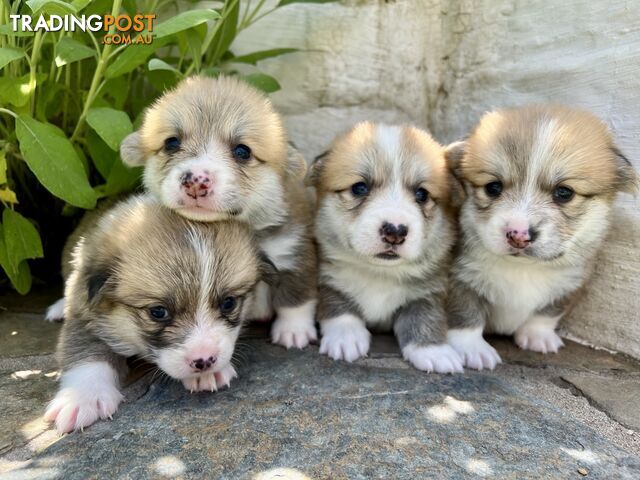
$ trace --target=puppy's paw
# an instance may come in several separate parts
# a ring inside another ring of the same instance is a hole
[[[556,353],[564,344],[562,340],[552,328],[540,325],[531,325],[525,324],[515,333],[515,343],[522,349],[542,353]]]
[[[346,314],[329,320],[326,320],[321,323],[322,337],[319,350],[321,354],[325,354],[335,360],[344,360],[348,362],[352,362],[362,357],[366,357],[370,348],[371,334],[366,328],[362,321],[353,315]]]
[[[463,372],[462,360],[456,351],[449,345],[445,344],[437,345],[421,346],[413,344],[409,344],[402,349],[403,358],[419,370],[428,372],[447,373]]]
[[[56,428],[60,434],[67,433],[87,427],[99,419],[111,418],[124,398],[114,385],[104,386],[96,389],[90,388],[75,388],[71,387],[61,389],[49,404],[44,417],[47,422],[55,422]]]
[[[292,307],[280,308],[278,311],[278,316],[272,327],[271,334],[272,342],[283,346],[288,349],[293,347],[301,349],[306,347],[310,342],[317,340],[317,334],[314,317],[315,315],[315,301],[310,301],[298,307]]]
[[[55,322],[64,321],[64,311],[65,301],[64,297],[63,297],[48,307],[45,316],[46,321]]]
[[[493,370],[502,360],[497,352],[482,336],[482,327],[470,329],[458,329],[450,330],[447,335],[447,341],[460,357],[464,366],[478,370],[486,369]]]

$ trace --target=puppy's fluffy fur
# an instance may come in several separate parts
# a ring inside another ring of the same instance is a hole
[[[73,269],[66,283],[65,321],[58,348],[58,358],[63,371],[60,390],[49,405],[45,418],[54,422],[60,432],[72,431],[113,415],[122,399],[118,385],[126,373],[126,358],[134,356],[154,363],[169,376],[181,381],[191,391],[213,391],[228,384],[236,374],[231,362],[236,342],[257,282],[273,268],[262,260],[249,228],[236,222],[197,223],[188,221],[148,197],[135,197],[108,211],[79,242],[74,252]]]
[[[637,176],[630,164],[614,145],[607,127],[597,118],[586,112],[558,106],[532,106],[486,114],[466,141],[449,147],[447,156],[452,168],[464,185],[467,197],[461,209],[460,224],[462,236],[452,273],[449,342],[462,356],[466,366],[479,369],[494,367],[499,360],[497,353],[482,337],[483,330],[506,334],[515,334],[515,341],[521,348],[545,353],[557,351],[563,343],[554,330],[559,320],[568,309],[591,272],[596,255],[607,233],[612,202],[617,191],[634,191],[637,187]]]
[[[121,147],[121,155],[124,161],[132,165],[145,165],[144,182],[146,188],[166,206],[190,219],[209,222],[232,218],[249,223],[259,237],[262,250],[273,261],[280,273],[279,286],[271,291],[263,283],[250,317],[256,319],[270,319],[275,308],[277,317],[272,329],[272,340],[286,347],[302,348],[316,338],[314,319],[316,291],[316,257],[310,229],[311,216],[309,202],[303,180],[307,165],[301,155],[288,145],[281,119],[266,96],[244,83],[232,77],[206,78],[193,77],[186,80],[175,89],[162,96],[146,113],[140,130],[125,139]]]
[[[368,329],[394,331],[406,360],[421,370],[443,372],[461,371],[462,367],[458,356],[446,343],[446,323],[444,307],[450,251],[454,238],[454,226],[448,207],[450,189],[443,148],[424,131],[411,127],[361,123],[335,141],[327,154],[318,158],[312,167],[310,180],[317,190],[318,202],[315,230],[320,250],[320,269],[318,315],[322,334],[320,351],[335,359],[351,361],[368,354],[371,336]]]

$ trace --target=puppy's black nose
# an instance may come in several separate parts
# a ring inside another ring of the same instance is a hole
[[[190,366],[196,370],[205,371],[207,370],[215,363],[217,358],[212,356],[207,359],[199,358],[190,362]]]
[[[382,238],[383,242],[387,243],[391,245],[398,245],[403,244],[405,240],[408,233],[408,227],[402,224],[398,225],[390,224],[392,223],[385,222],[382,226],[380,230],[380,234]]]
[[[506,236],[508,242],[512,247],[516,248],[521,249],[525,248],[535,241],[539,234],[539,233],[535,228],[531,228],[526,230],[513,230],[507,231]]]
[[[188,196],[194,199],[207,196],[208,193],[211,186],[211,180],[207,171],[203,172],[200,174],[195,174],[191,171],[187,171],[180,176],[180,182],[183,189]]]

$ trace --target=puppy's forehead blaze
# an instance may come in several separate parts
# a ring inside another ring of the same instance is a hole
[[[250,146],[257,157],[266,162],[284,163],[286,156],[286,136],[281,118],[267,98],[259,92],[237,80],[223,77],[217,79],[201,78],[191,78],[182,83],[174,90],[167,93],[147,110],[140,132],[144,149],[148,153],[152,153],[162,148],[164,140],[172,136],[179,136],[186,142],[191,142],[191,149],[204,149],[212,140],[224,143],[244,143]]]
[[[514,184],[534,181],[544,188],[551,188],[560,183],[566,184],[580,193],[591,195],[611,191],[617,179],[615,158],[612,152],[613,142],[607,127],[596,117],[585,112],[559,107],[527,107],[486,114],[468,140],[468,150],[461,163],[462,171],[465,178],[478,185],[497,179]]]
[[[334,191],[346,189],[354,183],[362,180],[365,175],[381,185],[399,174],[403,183],[409,185],[419,182],[428,185],[432,194],[438,196],[444,193],[446,170],[442,148],[426,133],[412,127],[397,127],[381,126],[368,122],[357,125],[350,131],[337,139],[332,146],[321,173],[319,184],[320,189],[324,191]]]

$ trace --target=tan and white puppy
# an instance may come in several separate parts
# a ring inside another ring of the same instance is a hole
[[[446,342],[446,322],[444,305],[451,246],[454,242],[454,222],[447,206],[450,194],[449,179],[444,157],[444,149],[425,132],[413,127],[360,123],[347,133],[336,139],[328,152],[314,162],[310,176],[311,183],[317,188],[318,200],[315,231],[320,251],[318,317],[322,335],[320,351],[334,359],[353,361],[368,354],[371,335],[369,330],[394,331],[405,359],[420,370],[442,372],[462,371],[461,361],[456,353]]]
[[[575,300],[576,295],[591,273],[596,255],[608,231],[612,203],[618,191],[634,191],[637,187],[637,176],[631,165],[615,146],[605,124],[588,112],[557,106],[531,106],[487,113],[466,141],[449,147],[447,157],[452,169],[464,185],[467,197],[461,209],[460,228],[462,236],[453,268],[449,310],[449,342],[461,355],[466,366],[477,369],[492,368],[500,361],[498,354],[483,338],[483,331],[514,335],[516,344],[525,349],[543,353],[556,352],[564,343],[554,331],[559,320]]]
[[[126,358],[131,357],[141,358],[153,363],[169,376],[180,381],[190,391],[214,391],[229,384],[236,374],[231,362],[236,342],[256,286],[260,279],[276,273],[272,266],[262,258],[250,229],[242,223],[225,221],[209,224],[190,222],[148,196],[139,196],[122,203],[110,210],[80,239],[74,252],[73,269],[66,283],[65,320],[57,352],[62,371],[60,390],[47,408],[45,419],[54,422],[61,433],[79,429],[112,415],[123,398],[119,386],[126,374]]]
[[[236,78],[222,76],[217,78],[192,77],[185,80],[175,89],[165,94],[146,111],[141,128],[126,138],[121,145],[121,157],[130,165],[145,165],[144,182],[146,189],[168,207],[189,219],[206,222],[234,219],[248,223],[257,234],[262,249],[279,270],[279,285],[271,290],[263,283],[249,318],[267,320],[277,313],[271,334],[273,341],[286,347],[302,348],[317,338],[314,322],[316,298],[316,254],[312,237],[310,204],[303,181],[306,170],[305,159],[288,144],[281,118],[265,95]]]

